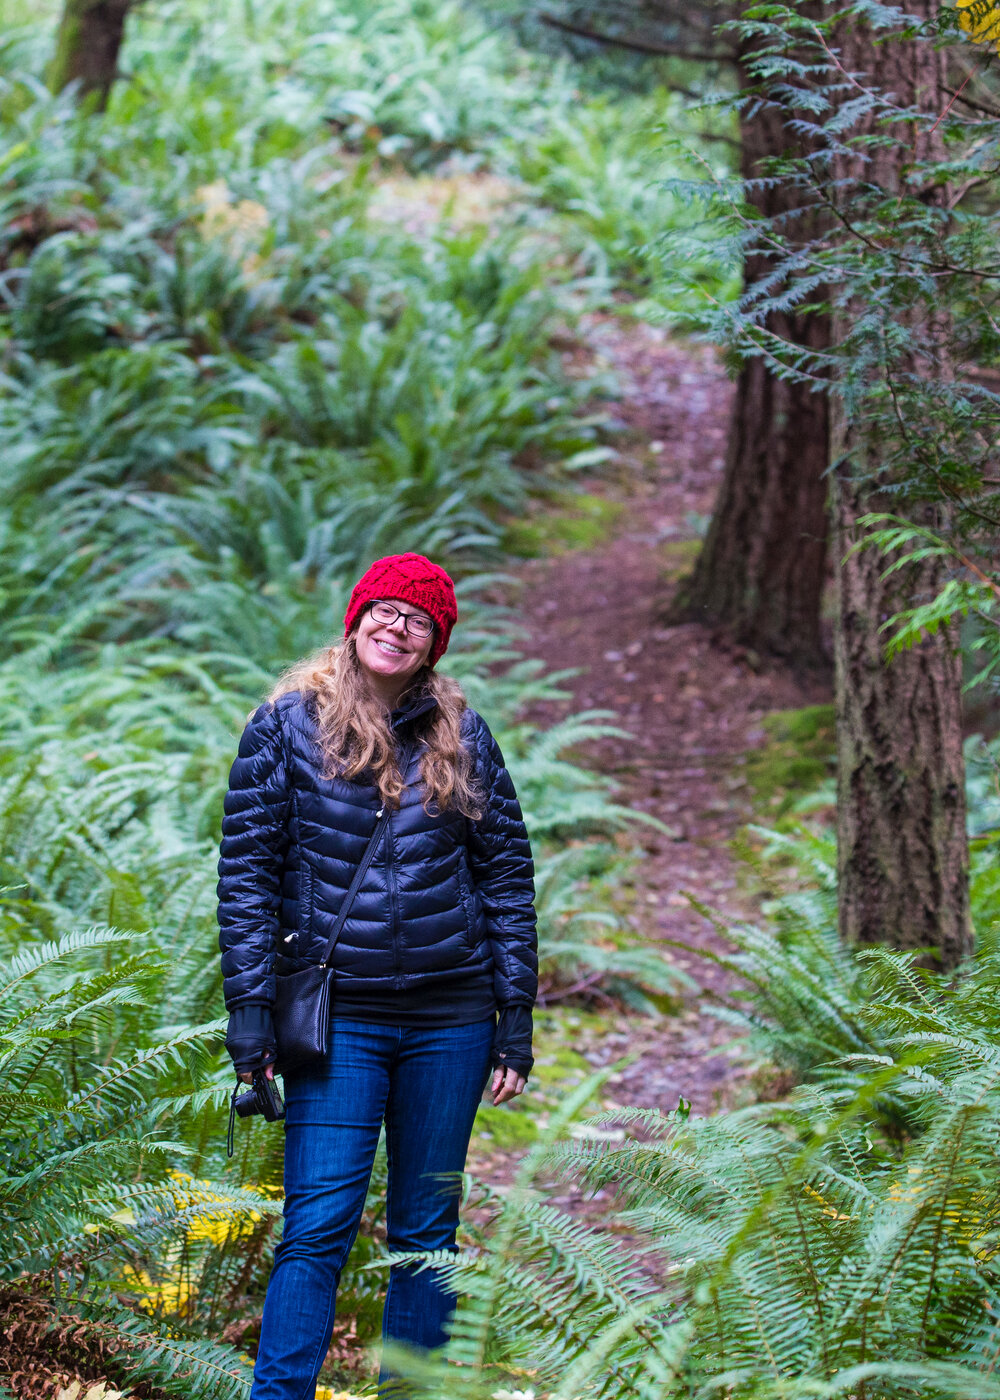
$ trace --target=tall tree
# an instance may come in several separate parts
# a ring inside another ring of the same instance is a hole
[[[752,306],[743,318],[747,361],[738,384],[725,485],[704,554],[685,603],[769,650],[783,650],[798,628],[798,655],[817,651],[828,428],[832,438],[832,519],[836,584],[835,652],[839,797],[838,832],[841,930],[847,939],[935,949],[941,966],[952,966],[971,950],[958,653],[954,630],[941,624],[915,648],[885,663],[883,625],[894,615],[935,597],[943,580],[940,557],[915,554],[906,567],[889,571],[874,550],[855,550],[868,512],[895,508],[920,525],[941,523],[940,460],[921,469],[906,417],[912,405],[924,445],[937,438],[950,369],[951,324],[941,312],[941,276],[955,269],[955,257],[937,255],[949,200],[939,172],[944,154],[940,117],[949,99],[945,53],[936,45],[939,14],[935,0],[912,0],[905,16],[862,0],[836,30],[837,51],[819,20],[837,21],[832,8],[793,2],[743,11],[741,70],[751,69],[761,100],[743,107],[743,175],[750,182],[783,162],[792,173],[787,181],[749,183],[764,232],[759,263],[752,254],[745,267]],[[842,367],[829,404],[773,371],[825,346]],[[788,311],[825,298],[832,312]],[[812,107],[788,100],[795,89],[812,91]],[[805,571],[802,597],[796,598],[796,563]],[[805,295],[786,295],[797,277],[804,278]],[[653,10],[673,0],[649,0]]]
[[[95,110],[104,110],[118,69],[118,58],[124,36],[125,20],[135,0],[64,0],[55,49],[47,74],[48,86],[57,93],[72,82],[79,82],[82,95],[90,97]]]
[[[821,605],[827,573],[827,533],[828,399],[803,379],[776,374],[765,356],[748,356],[737,377],[728,431],[725,473],[708,534],[691,576],[680,586],[672,607],[673,616],[704,621],[757,650],[810,667],[826,663],[821,630]],[[803,217],[803,187],[769,179],[769,164],[786,156],[801,139],[795,132],[800,115],[786,103],[758,93],[753,58],[763,43],[758,35],[738,40],[727,26],[749,7],[737,0],[718,0],[701,8],[667,0],[646,0],[623,5],[614,0],[598,0],[572,10],[570,19],[548,16],[548,22],[576,34],[644,52],[727,64],[735,75],[742,96],[738,104],[740,164],[745,199],[758,226],[783,224],[783,238],[812,238],[817,211]],[[808,352],[826,348],[830,327],[825,317],[793,310],[769,312],[765,329]],[[751,249],[745,257],[744,280],[748,286],[770,272],[768,252]]]
[[[825,661],[821,630],[821,605],[827,573],[826,471],[829,459],[827,395],[803,378],[779,376],[765,356],[755,355],[745,360],[738,375],[729,424],[725,473],[707,537],[690,578],[679,590],[676,614],[709,622],[748,646],[811,668]],[[800,140],[791,129],[801,115],[787,104],[763,97],[749,97],[740,110],[741,168],[747,202],[771,230],[782,225],[783,237],[811,238],[818,214],[801,209],[802,189],[782,180],[768,182],[769,164],[785,156]],[[822,351],[830,345],[828,316],[794,309],[770,310],[763,326],[767,333],[807,351]],[[772,261],[764,251],[749,251],[744,261],[744,282],[749,286],[771,273]],[[750,87],[744,51],[740,64],[745,87]]]
[[[949,379],[950,327],[933,291],[921,297],[911,261],[909,276],[901,266],[881,336],[892,327],[896,349],[861,372],[870,383],[838,397],[833,426],[834,463],[832,505],[836,579],[835,666],[838,775],[838,855],[841,931],[847,939],[935,949],[942,965],[951,966],[972,950],[960,698],[961,666],[955,630],[946,625],[886,665],[882,624],[917,599],[933,599],[943,582],[939,558],[918,559],[891,573],[875,551],[854,549],[862,534],[858,519],[871,511],[900,508],[901,469],[891,466],[885,422],[864,412],[865,388],[882,378],[899,420],[894,447],[905,446],[907,385]],[[839,142],[831,163],[832,195],[845,227],[853,228],[876,208],[882,221],[904,220],[906,199],[945,209],[948,191],[935,171],[946,157],[938,119],[948,101],[945,53],[926,37],[876,35],[862,18],[846,19],[836,32],[843,107],[852,103],[860,114],[847,142]],[[834,339],[848,346],[859,322],[870,316],[871,305],[846,297],[834,316]],[[909,0],[907,21],[932,30],[938,10],[937,0]],[[911,511],[921,523],[935,523],[941,507],[916,504]],[[926,169],[920,187],[907,186],[911,170]],[[888,95],[875,101],[863,101],[863,89]]]

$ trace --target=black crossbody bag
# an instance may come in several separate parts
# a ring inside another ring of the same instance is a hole
[[[329,962],[355,898],[391,816],[384,803],[378,814],[376,825],[342,903],[336,922],[319,963],[295,973],[277,977],[273,1019],[277,1051],[276,1070],[283,1073],[325,1056],[329,1032],[332,989],[334,974]]]

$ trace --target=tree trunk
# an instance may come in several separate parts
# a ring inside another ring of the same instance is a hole
[[[834,470],[832,500],[836,588],[835,658],[838,770],[838,855],[841,935],[850,940],[934,949],[936,965],[949,968],[972,951],[960,701],[961,669],[956,633],[947,627],[887,664],[880,624],[900,609],[935,595],[942,581],[939,561],[929,560],[883,578],[886,562],[873,548],[847,554],[862,533],[856,520],[867,511],[900,510],[900,497],[885,498],[873,486],[879,466],[879,440],[863,420],[851,421],[839,405],[833,415]],[[842,68],[894,97],[897,104],[939,112],[946,101],[943,53],[911,40],[874,43],[865,27],[845,25],[839,39]],[[865,167],[848,155],[834,161],[834,180],[866,180],[889,192],[902,190],[904,164],[944,155],[933,144],[940,139],[907,125],[891,145],[870,149]],[[916,306],[907,325],[920,352],[913,352],[903,371],[941,376],[947,369],[949,326],[939,317]],[[916,20],[936,16],[937,0],[911,0],[907,12]],[[838,344],[847,328],[848,311],[833,329]],[[944,199],[946,191],[929,189],[924,198]],[[924,506],[922,523],[933,523]]]
[[[821,605],[826,573],[828,430],[828,397],[803,384],[777,378],[764,358],[754,356],[740,370],[729,426],[726,470],[708,534],[690,579],[681,587],[674,613],[715,625],[746,646],[811,667],[825,662],[820,626]],[[741,125],[741,174],[746,181],[761,177],[764,160],[786,154],[794,142],[786,123],[790,114],[772,102],[761,102]],[[783,313],[770,316],[767,327],[787,342],[820,350],[829,344],[829,320],[825,315]],[[783,183],[750,191],[747,197],[766,219],[779,219],[801,205],[801,192]],[[771,269],[768,262],[758,257],[747,258],[744,281],[748,286]],[[815,224],[802,221],[805,233],[814,232]]]
[[[932,597],[942,581],[934,561],[881,578],[886,562],[875,548],[847,554],[863,532],[856,528],[857,517],[870,509],[892,509],[899,504],[878,500],[844,468],[838,471],[833,493],[833,542],[837,560],[835,652],[837,729],[839,918],[842,937],[857,942],[887,942],[899,948],[936,948],[939,966],[951,967],[971,952],[960,695],[962,662],[953,630],[947,629],[886,664],[881,622],[919,597]]]
[[[117,74],[118,57],[123,39],[126,16],[134,0],[65,0],[56,40],[56,48],[48,70],[48,87],[56,94],[72,82],[79,81],[82,96],[90,96],[95,110],[103,111],[106,106],[111,86]]]

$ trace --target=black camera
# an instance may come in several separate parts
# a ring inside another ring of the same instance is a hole
[[[252,1084],[245,1092],[235,1097],[235,1111],[243,1119],[260,1113],[269,1123],[285,1118],[285,1109],[281,1095],[273,1078],[268,1077],[263,1068],[254,1072]]]
[[[267,1076],[263,1068],[253,1072],[252,1085],[241,1094],[238,1083],[231,1096],[227,1142],[227,1156],[232,1158],[234,1150],[234,1127],[236,1114],[243,1118],[259,1114],[271,1123],[285,1118],[285,1108],[281,1095],[273,1079]]]

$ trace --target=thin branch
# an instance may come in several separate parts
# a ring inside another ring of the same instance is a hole
[[[944,91],[963,104],[992,118],[1000,118],[1000,109],[983,103],[964,94],[961,89],[955,90],[946,87]]]
[[[906,112],[906,109],[900,107],[898,103],[890,102],[888,98],[877,89],[871,89],[866,87],[852,74],[846,70],[834,51],[827,42],[825,37],[817,25],[810,25],[820,44],[833,64],[854,87],[868,98],[877,97],[881,98],[882,105],[894,111]]]
[[[680,44],[669,44],[623,38],[590,30],[547,13],[542,13],[539,17],[545,25],[560,31],[605,45],[650,56],[674,57],[707,62],[737,62],[735,54],[731,53],[692,49]]]
[[[694,133],[698,140],[722,142],[732,147],[738,151],[742,151],[743,143],[738,139],[722,133],[701,132]],[[696,98],[698,95],[679,88],[672,84],[672,90],[679,91],[683,94]]]
[[[936,120],[928,135],[933,135],[937,128],[951,109],[954,104],[961,96],[969,82],[977,75],[975,70],[969,70],[967,74],[958,90],[952,95],[949,101]]]
[[[963,198],[973,189],[990,182],[989,177],[979,176],[965,181],[948,199],[945,207],[950,211],[955,210]]]
[[[973,506],[947,481],[934,461],[920,442],[913,439],[909,431],[897,393],[896,384],[890,367],[885,377],[895,417],[904,443],[910,447],[914,454],[924,465],[935,481],[941,494],[959,509],[995,530],[1000,524],[999,518]],[[953,546],[956,557],[1000,597],[1000,586],[996,585],[957,549]],[[884,352],[888,361],[888,349],[883,344]]]
[[[930,276],[939,277],[951,275],[967,276],[987,281],[1000,280],[1000,273],[990,273],[980,268],[963,267],[947,262],[926,260],[909,255],[901,255],[888,246],[877,242],[863,233],[860,228],[853,224],[827,193],[824,185],[818,182],[811,186],[818,194],[823,205],[837,220],[851,237],[879,255],[891,257],[899,267],[920,268]]]
[[[960,551],[955,548],[955,554],[958,559],[983,585],[987,587],[1000,599],[1000,586],[982,570],[970,559]]]

